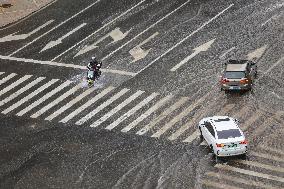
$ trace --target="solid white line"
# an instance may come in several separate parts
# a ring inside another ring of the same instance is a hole
[[[127,92],[129,91],[129,89],[125,89],[125,88],[123,89],[119,92],[106,101],[95,109],[79,120],[74,124],[79,125],[81,125],[90,119],[95,115],[98,113],[113,102],[119,98]]]
[[[284,162],[284,159],[279,157],[274,156],[271,154],[266,154],[255,152],[251,152],[248,154],[255,156],[267,159],[276,161],[280,162]]]
[[[6,82],[17,75],[18,74],[12,73],[10,74],[4,78],[0,80],[0,85],[4,84]]]
[[[161,55],[155,59],[142,69],[136,74],[139,74],[140,73],[149,67],[158,60],[166,55],[175,48],[181,44],[185,41],[190,37],[197,33],[198,32],[202,29],[207,25],[217,18],[226,11],[234,5],[235,4],[230,4],[228,7],[209,20],[202,25],[196,30],[194,31],[186,37],[176,44],[169,49]]]
[[[36,38],[32,41],[25,45],[9,55],[7,56],[11,56],[15,54],[28,46],[36,41],[40,39],[51,32],[67,22],[83,12],[91,7],[97,3],[101,1],[99,0],[97,0],[97,1],[93,3],[84,9],[74,15],[66,20],[62,22],[58,25],[54,27],[50,30]]]
[[[16,61],[21,62],[32,63],[36,64],[49,65],[53,66],[64,67],[78,69],[87,70],[86,66],[77,65],[71,64],[62,63],[49,61],[43,61],[30,59],[20,58],[5,56],[0,55],[0,59]],[[107,69],[101,69],[102,72],[118,74],[123,75],[131,76],[135,76],[137,74],[130,72],[117,70]]]
[[[125,15],[129,12],[131,11],[144,2],[146,0],[143,0],[141,1],[137,4],[129,9],[128,10],[117,17],[100,28],[93,33],[86,37],[82,40],[66,50],[65,51],[54,58],[53,57],[52,61],[55,60],[60,57],[64,54],[80,44],[86,40],[93,36],[97,33],[105,28],[109,25],[113,23],[121,17]]]
[[[106,129],[111,130],[117,126],[126,119],[132,115],[140,109],[146,105],[151,101],[157,96],[158,96],[158,93],[152,93],[152,94],[138,104],[116,120],[111,124],[106,127]],[[127,132],[127,128],[126,130],[122,129],[121,131],[123,132]]]
[[[34,86],[38,83],[44,79],[46,78],[44,77],[40,77],[30,83],[19,90],[15,92],[6,98],[1,101],[0,102],[0,106],[1,106],[12,100],[20,95],[29,89]]]
[[[116,107],[102,117],[91,125],[89,126],[92,127],[96,127],[98,126],[109,118],[114,114],[120,110],[128,104],[134,100],[142,94],[144,93],[144,91],[140,91],[140,90],[138,91],[134,94],[128,98]]]
[[[225,170],[237,172],[243,174],[252,176],[266,179],[284,183],[284,178],[279,177],[277,176],[265,174],[257,172],[252,171],[239,168],[233,167],[228,165],[222,164],[216,164],[214,167]]]
[[[67,122],[77,115],[82,112],[87,108],[97,101],[103,97],[115,88],[116,87],[109,86],[111,87],[109,87],[105,89],[100,93],[94,97],[92,98],[84,104],[75,110],[60,121],[60,122],[65,123]]]
[[[272,170],[273,171],[284,173],[284,168],[280,167],[273,166],[262,163],[260,163],[253,161],[237,160],[236,162],[247,165],[261,168],[268,170]]]
[[[103,58],[102,57],[102,61],[113,55],[115,53],[130,43],[134,40],[138,38],[138,37],[142,35],[149,30],[159,23],[165,19],[169,16],[171,15],[180,9],[192,0],[188,0],[188,1],[184,3],[174,10],[166,15],[166,16],[163,17],[149,27],[143,31],[127,42],[115,50],[113,51],[109,54]]]
[[[155,105],[150,108],[143,114],[127,126],[122,130],[128,131],[132,129],[138,125],[138,124],[149,116],[154,112],[161,107],[168,101],[174,97],[172,95],[168,95],[170,96],[167,96],[158,101]],[[138,134],[137,132],[136,134]]]
[[[199,131],[197,130],[195,130],[189,137],[184,140],[183,141],[183,142],[188,143],[190,143],[194,140],[199,136]]]
[[[65,99],[76,92],[78,90],[82,88],[81,85],[82,84],[79,84],[75,86],[71,89],[56,99],[52,102],[47,105],[37,112],[30,116],[32,118],[36,118],[43,114],[51,108],[58,104],[59,103],[63,100]]]
[[[0,91],[0,96],[1,96],[12,89],[19,85],[31,77],[33,76],[31,75],[24,75],[26,76],[21,77],[23,78],[17,79],[17,81],[11,84],[5,88]]]
[[[80,101],[85,97],[92,93],[95,89],[96,88],[89,88],[89,89],[85,91],[75,98],[59,109],[50,115],[46,118],[44,119],[50,121],[54,119],[54,118],[58,116],[68,109],[72,107],[74,105]]]
[[[4,114],[6,114],[20,106],[27,101],[34,97],[38,94],[40,93],[47,88],[59,80],[60,79],[53,79],[47,83],[34,91],[35,92],[30,93],[30,94],[14,104],[8,108],[1,112]]]
[[[65,82],[48,93],[43,96],[39,99],[31,104],[27,107],[16,114],[17,116],[21,116],[25,114],[31,110],[32,109],[39,105],[51,97],[55,94],[59,92],[72,83],[72,81],[67,81]]]
[[[151,129],[159,122],[174,111],[175,110],[182,106],[185,102],[189,100],[189,98],[187,97],[183,97],[181,98],[171,106],[168,108],[162,113],[147,125],[136,133],[136,134],[141,135],[145,134],[147,132]]]

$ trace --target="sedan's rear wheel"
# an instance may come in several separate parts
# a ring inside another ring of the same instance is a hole
[[[200,140],[203,141],[204,139],[202,132],[200,127],[199,126],[200,136]]]

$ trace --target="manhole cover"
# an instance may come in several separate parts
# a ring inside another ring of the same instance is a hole
[[[6,3],[8,4],[0,4],[0,7],[4,8],[8,8],[14,5],[10,4]]]

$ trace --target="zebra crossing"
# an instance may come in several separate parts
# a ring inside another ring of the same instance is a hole
[[[209,102],[214,92],[210,92],[197,99],[192,99],[189,97],[178,97],[174,95],[162,95],[155,92],[151,93],[139,90],[134,92],[132,89],[109,86],[101,89],[85,87],[81,83],[77,83],[72,81],[61,81],[58,79],[49,79],[45,77],[36,77],[32,75],[26,75],[22,76],[15,73],[10,73],[0,72],[0,112],[5,115],[9,114],[19,116],[26,116],[32,119],[41,119],[41,120],[93,127],[109,130],[119,130],[120,132],[146,136],[156,138],[162,138],[171,141],[181,141],[187,143],[191,143],[200,136],[196,128],[197,123],[202,117],[216,114],[234,116],[233,109],[239,109],[233,104],[227,104],[224,100],[220,99],[219,101],[213,100],[207,108],[201,105]],[[247,128],[255,123],[259,117],[266,116],[261,112],[255,112],[251,116],[243,125]],[[244,110],[249,110],[250,107],[245,107]],[[191,114],[194,111],[196,112],[193,117]],[[239,112],[236,117],[242,116]],[[269,124],[269,121],[264,124]],[[262,133],[259,130],[258,134]]]

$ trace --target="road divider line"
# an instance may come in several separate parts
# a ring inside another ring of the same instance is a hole
[[[20,62],[31,63],[45,65],[55,66],[60,67],[74,68],[75,69],[87,70],[86,66],[77,65],[73,64],[62,63],[49,61],[43,61],[30,59],[20,58],[12,57],[8,56],[4,56],[0,55],[0,59],[9,60]],[[136,73],[124,71],[119,70],[105,69],[101,69],[102,72],[109,73],[117,74],[122,75],[131,76],[135,76],[136,74]]]
[[[5,88],[0,91],[0,96],[1,96],[11,90],[25,81],[32,77],[32,75],[26,75],[22,77],[23,78],[18,79],[13,83],[9,85]],[[9,77],[11,75],[10,73]]]
[[[123,89],[119,92],[106,101],[102,104],[89,113],[74,124],[78,125],[81,125],[90,119],[102,110],[113,102],[118,99],[122,96],[127,92],[130,90],[125,88]]]
[[[123,115],[106,127],[106,129],[111,130],[117,126],[126,119],[132,115],[140,109],[145,106],[157,96],[158,96],[158,93],[152,93],[152,94],[138,104]],[[123,132],[127,132],[127,129],[122,129],[121,131]]]
[[[61,114],[65,111],[70,108],[77,103],[90,94],[96,89],[94,88],[90,88],[88,89],[75,98],[69,102],[53,113],[49,115],[49,116],[44,119],[50,121],[52,120]]]
[[[149,116],[154,112],[161,107],[171,99],[173,98],[173,95],[169,95],[165,97],[158,101],[155,105],[150,108],[144,113],[139,117],[127,126],[123,128],[125,129],[123,130],[128,130],[128,131],[132,129],[138,125],[138,124]]]
[[[100,93],[94,97],[92,98],[84,104],[75,110],[60,121],[61,123],[65,123],[67,122],[77,115],[82,112],[87,108],[97,101],[103,97],[115,88],[116,87],[109,86],[111,87],[109,87],[105,89]]]
[[[17,91],[10,95],[6,98],[0,101],[0,106],[1,106],[12,100],[20,95],[29,89],[34,86],[38,83],[44,79],[46,78],[44,77],[40,77],[36,79],[27,85]]]
[[[270,175],[266,174],[244,169],[238,168],[223,164],[216,164],[214,167],[225,170],[230,171],[231,171],[243,174],[252,176],[260,178],[262,178],[275,181],[284,183],[284,178],[278,177],[279,176]]]
[[[32,41],[28,43],[22,47],[15,51],[9,55],[7,56],[11,56],[15,54],[28,46],[33,43],[40,39],[54,30],[58,28],[62,25],[69,21],[70,20],[82,13],[86,10],[90,8],[102,0],[98,0],[96,1],[84,9],[72,16],[66,20],[62,22],[58,25],[54,27],[50,30],[48,31],[36,38]]]
[[[143,0],[141,1],[137,4],[129,9],[123,13],[121,14],[117,17],[100,28],[93,33],[89,35],[82,40],[66,50],[65,51],[54,58],[51,60],[53,61],[60,57],[67,52],[71,50],[75,47],[79,45],[86,40],[93,36],[97,33],[99,32],[108,26],[113,23],[117,20],[125,15],[137,7],[141,4],[147,0]]]
[[[180,107],[187,101],[190,99],[187,97],[183,97],[181,98],[171,106],[168,108],[157,117],[153,120],[147,125],[136,133],[136,134],[141,135],[145,134],[147,132],[152,129],[155,125],[167,116]]]
[[[31,93],[27,96],[15,103],[8,108],[1,112],[4,114],[6,114],[12,111],[23,104],[37,95],[52,85],[60,79],[53,79],[51,80],[47,83],[36,89],[35,91]]]
[[[54,95],[62,90],[68,86],[73,82],[71,81],[67,81],[65,82],[51,91],[46,94],[39,99],[28,106],[27,107],[16,114],[17,116],[21,116],[25,114],[34,108],[47,100]]]
[[[278,172],[283,173],[284,173],[284,168],[280,167],[276,167],[276,166],[269,165],[262,163],[260,163],[253,161],[238,160],[234,162],[240,163],[246,165],[252,166],[264,169]]]
[[[120,50],[133,41],[142,35],[149,30],[162,21],[180,9],[190,2],[192,0],[188,0],[177,8],[172,11],[165,16],[160,19],[156,22],[140,33],[124,44],[103,58],[102,57],[102,61],[103,61],[114,54],[118,51]]]
[[[136,92],[136,93],[132,95],[124,101],[109,112],[102,117],[92,124],[91,123],[90,127],[96,127],[103,123],[104,122],[113,115],[119,111],[124,107],[130,103],[138,97],[144,93],[144,91],[140,91],[140,90]]]
[[[188,39],[188,38],[192,36],[198,32],[202,29],[207,25],[213,21],[229,9],[235,4],[230,4],[229,6],[220,12],[212,18],[203,24],[197,29],[184,38],[180,41],[165,52],[161,55],[148,64],[136,74],[139,74],[140,73],[149,67],[158,60],[166,55],[171,51]]]
[[[18,74],[12,73],[10,74],[4,78],[0,80],[0,85],[4,84],[6,82],[16,76]],[[4,73],[3,71],[2,73]]]
[[[55,106],[62,101],[68,97],[73,94],[78,90],[81,89],[81,84],[77,85],[72,88],[62,95],[44,107],[37,112],[30,116],[32,118],[36,118],[43,114],[50,109]]]

